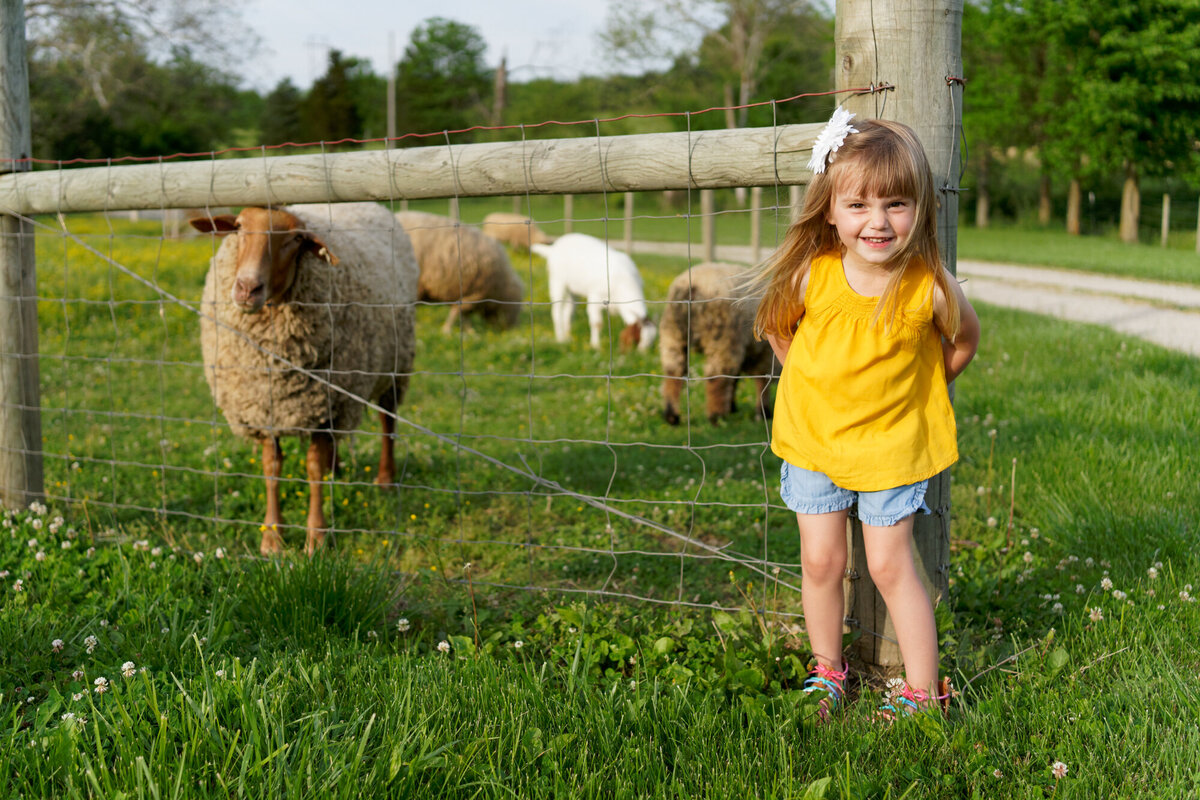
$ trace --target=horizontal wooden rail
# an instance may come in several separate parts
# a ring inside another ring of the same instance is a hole
[[[0,211],[26,215],[65,212],[258,205],[311,202],[378,201],[453,197],[648,191],[804,184],[812,177],[805,167],[813,141],[823,126],[819,123],[776,127],[454,145],[313,155],[250,157],[34,171],[0,176]]]

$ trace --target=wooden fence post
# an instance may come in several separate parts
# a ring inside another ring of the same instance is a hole
[[[761,221],[762,187],[756,186],[751,188],[751,206],[750,234],[751,264],[758,264],[761,256]]]
[[[1170,211],[1171,199],[1169,193],[1163,193],[1163,199],[1161,225],[1161,246],[1165,248],[1168,244],[1170,225]]]
[[[701,208],[702,253],[705,261],[711,262],[716,260],[715,229],[715,200],[714,191],[710,189],[704,189],[700,190]]]
[[[564,233],[568,233],[572,232],[574,211],[573,210],[573,201],[574,195],[570,194],[563,194],[563,201],[564,206],[563,215],[563,227]]]
[[[624,251],[632,256],[633,248],[634,199],[634,192],[624,192]]]
[[[10,508],[23,508],[43,494],[43,478],[38,349],[37,297],[33,231],[30,225],[14,216],[1,216],[0,221],[0,501]],[[26,55],[24,6],[22,0],[0,0],[0,159],[0,173],[28,172],[31,147],[28,78]]]
[[[882,6],[869,0],[838,0],[835,22],[837,89],[890,85],[884,92],[852,96],[843,101],[847,109],[862,118],[885,118],[906,123],[914,129],[928,154],[940,200],[937,227],[940,249],[948,270],[956,272],[959,163],[962,157],[956,146],[961,124],[962,93],[961,26],[964,0],[895,0]],[[863,632],[857,643],[857,655],[866,663],[879,666],[898,666],[901,662],[893,626],[881,597],[869,578],[860,528],[856,520],[847,532],[851,547],[847,586],[847,615]],[[934,603],[946,599],[949,571],[949,471],[931,479],[925,503],[935,512],[930,515],[916,514],[914,537],[919,572]]]

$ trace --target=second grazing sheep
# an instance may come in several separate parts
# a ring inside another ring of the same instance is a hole
[[[770,418],[771,406],[768,391],[777,369],[769,343],[753,339],[753,324],[757,302],[741,299],[746,296],[744,268],[729,264],[705,263],[679,274],[670,285],[660,324],[660,354],[663,373],[664,419],[674,426],[680,422],[680,400],[691,356],[701,352],[705,357],[706,417],[714,424],[722,417],[733,412],[736,383],[740,375],[754,376],[758,401],[757,417]]]
[[[570,326],[576,296],[582,297],[587,306],[591,346],[598,349],[605,310],[620,317],[626,324],[619,337],[622,348],[649,349],[657,333],[656,325],[648,316],[641,276],[631,258],[596,237],[579,233],[569,233],[558,238],[552,245],[533,244],[532,251],[546,259],[547,265],[552,319],[557,342],[570,341]]]
[[[446,217],[423,212],[397,212],[396,218],[410,237],[420,271],[418,300],[453,304],[442,329],[448,333],[461,315],[479,311],[485,320],[502,328],[511,327],[518,319],[525,294],[525,286],[513,267],[505,249],[498,241],[476,229]]]
[[[282,550],[280,492],[283,454],[278,437],[293,434],[310,440],[306,460],[309,491],[306,550],[311,554],[325,541],[322,482],[334,467],[338,438],[358,427],[365,398],[392,412],[403,399],[411,372],[415,347],[413,314],[418,272],[407,237],[387,209],[372,203],[340,205],[304,205],[273,209],[248,207],[236,215],[205,216],[190,221],[197,230],[226,236],[211,260],[202,298],[201,343],[205,374],[214,398],[234,433],[260,443],[266,487],[266,509],[260,550],[265,556]],[[384,434],[376,483],[391,484],[394,475],[393,416],[380,413]],[[343,390],[332,389],[312,374]]]
[[[553,241],[528,217],[521,214],[506,212],[492,212],[483,219],[482,232],[519,250],[529,251],[532,244],[548,244]]]

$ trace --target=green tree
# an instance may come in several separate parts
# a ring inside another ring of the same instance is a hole
[[[358,59],[344,57],[339,50],[330,50],[327,72],[315,81],[301,104],[304,136],[307,140],[328,142],[361,137],[362,123],[351,88],[353,84],[353,73],[361,67]]]
[[[303,97],[299,89],[287,78],[283,78],[265,98],[262,115],[259,122],[260,137],[264,144],[280,144],[288,142],[300,143],[304,138],[304,128],[301,117],[301,106]]]
[[[485,41],[473,27],[454,21],[436,17],[424,21],[415,30],[397,67],[396,100],[398,123],[401,132],[429,133],[444,130],[457,130],[484,123],[489,117],[488,100],[492,85],[492,72],[484,63]],[[401,144],[421,144],[422,140],[406,139]]]

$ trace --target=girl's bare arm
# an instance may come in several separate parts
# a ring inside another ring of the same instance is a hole
[[[960,324],[957,336],[952,340],[945,336],[942,341],[945,361],[946,380],[949,384],[964,370],[974,357],[977,351],[981,333],[980,323],[977,315],[954,276],[947,273],[947,283],[957,300],[960,312]],[[945,320],[947,313],[947,304],[945,295],[939,290],[935,291],[934,312],[935,322],[943,333],[946,329]]]

